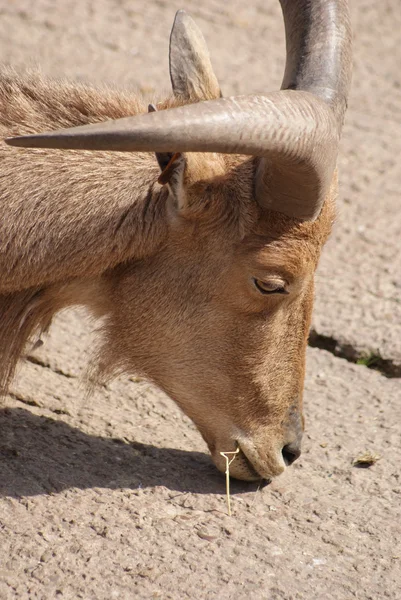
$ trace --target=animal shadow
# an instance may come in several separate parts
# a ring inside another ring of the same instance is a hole
[[[61,421],[33,414],[27,410],[18,408],[3,408],[0,412],[0,496],[20,497],[56,493],[69,488],[85,489],[94,487],[139,489],[163,485],[171,490],[204,494],[225,494],[224,476],[217,472],[208,455],[202,453],[168,448],[161,448],[136,442],[126,443],[122,440],[90,435]],[[232,480],[231,493],[249,492],[257,488],[257,484],[241,482]]]

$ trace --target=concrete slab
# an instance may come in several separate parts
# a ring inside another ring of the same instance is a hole
[[[396,158],[401,149],[401,137],[393,135],[397,128],[397,122],[351,111],[344,131],[343,148],[340,160],[341,176],[341,193],[338,203],[338,219],[331,239],[325,248],[317,276],[316,301],[313,325],[318,333],[335,338],[341,347],[350,346],[348,352],[361,355],[377,354],[393,362],[394,370],[401,374],[401,211],[400,204],[401,174],[396,163]]]
[[[143,382],[116,381],[111,388],[100,389],[91,399],[85,399],[76,379],[30,363],[25,365],[5,409],[0,410],[1,432],[0,495],[1,598],[23,600],[34,597],[97,598],[223,598],[327,598],[397,598],[400,584],[401,516],[398,447],[401,434],[399,384],[361,366],[352,365],[321,350],[310,349],[307,383],[307,430],[303,457],[269,486],[258,490],[256,485],[232,483],[233,518],[227,517],[224,480],[214,469],[199,435],[171,401]],[[351,462],[366,449],[382,458],[369,469],[356,469]]]
[[[379,355],[393,364],[393,373],[401,374],[401,172],[397,161],[401,150],[401,80],[398,66],[401,60],[401,49],[397,39],[401,24],[401,16],[396,2],[387,2],[379,6],[370,0],[351,4],[354,33],[354,72],[352,89],[341,148],[339,163],[341,185],[338,206],[338,218],[332,238],[324,252],[317,278],[317,300],[313,325],[318,333],[333,338],[350,356]]]

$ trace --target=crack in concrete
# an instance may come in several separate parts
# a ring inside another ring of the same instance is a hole
[[[9,390],[8,394],[12,399],[27,405],[35,407],[42,408],[42,407],[39,403],[32,399],[26,398],[21,394],[14,392],[10,392]]]
[[[387,378],[401,378],[401,365],[397,365],[392,359],[385,359],[381,357],[379,352],[371,352],[367,354],[356,348],[351,344],[342,342],[334,337],[318,333],[315,329],[311,329],[308,342],[310,347],[326,350],[335,356],[352,363],[360,365],[379,372]]]
[[[21,394],[14,392],[9,392],[8,395],[14,400],[28,406],[40,408],[43,408],[43,405],[32,399],[28,398]],[[64,415],[71,416],[71,414],[67,409],[47,407],[50,412],[59,415]]]
[[[76,379],[78,378],[74,375],[65,372],[60,369],[56,368],[53,368],[50,364],[45,362],[37,357],[32,355],[28,355],[24,357],[26,358],[25,359],[33,364],[37,365],[50,370],[57,374],[69,379]]]

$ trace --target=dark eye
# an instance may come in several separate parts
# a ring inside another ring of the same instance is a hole
[[[288,292],[285,288],[282,281],[275,281],[273,280],[269,281],[265,281],[254,278],[253,280],[255,286],[259,292],[266,295],[271,294],[288,294]]]

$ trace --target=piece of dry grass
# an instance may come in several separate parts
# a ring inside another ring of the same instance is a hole
[[[375,453],[368,450],[363,453],[359,454],[356,458],[354,458],[352,462],[352,466],[359,467],[363,467],[367,468],[375,464],[379,460],[381,459],[381,456]]]
[[[235,459],[240,450],[238,447],[236,451],[226,452],[220,452],[220,455],[224,457],[226,461],[226,472],[225,470],[226,478],[226,493],[227,501],[228,515],[230,516],[232,515],[231,510],[230,491],[230,487],[229,470],[230,466]],[[231,460],[228,455],[232,456]]]

